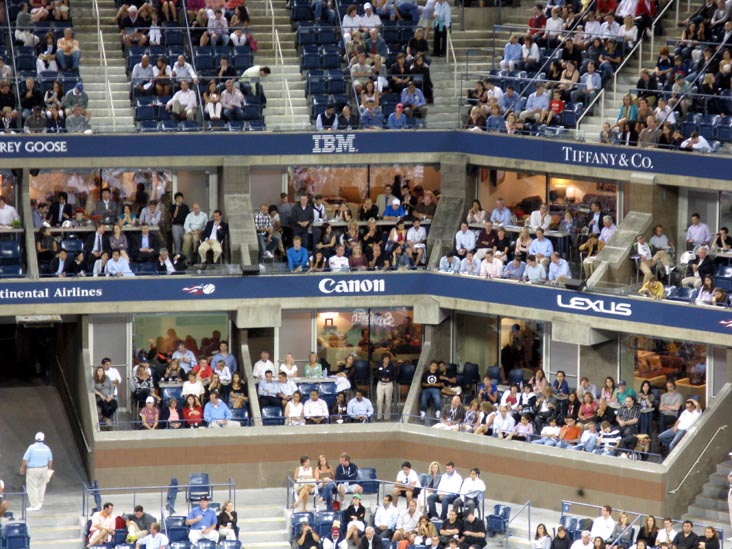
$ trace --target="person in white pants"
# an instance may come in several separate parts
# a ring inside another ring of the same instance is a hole
[[[35,436],[35,443],[30,445],[24,454],[20,468],[20,474],[26,476],[26,489],[28,496],[29,505],[27,511],[39,511],[42,507],[44,501],[46,486],[50,479],[53,469],[53,459],[51,449],[44,443],[45,437],[44,432],[38,432]]]
[[[376,419],[390,420],[392,397],[393,399],[394,382],[396,375],[396,370],[394,366],[391,362],[391,355],[386,353],[382,356],[382,360],[376,372],[377,386],[377,408]]]
[[[218,543],[219,539],[219,533],[216,529],[217,523],[217,517],[215,511],[208,507],[209,503],[207,496],[202,496],[199,501],[199,506],[192,508],[191,512],[189,513],[185,522],[191,528],[189,532],[189,541],[194,544],[201,539],[207,539]]]

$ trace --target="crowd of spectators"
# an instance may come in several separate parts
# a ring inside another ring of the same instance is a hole
[[[68,0],[58,0],[52,3],[38,2],[14,2],[10,7],[10,38],[12,45],[0,44],[0,114],[2,123],[0,132],[9,133],[91,133],[90,121],[91,113],[88,108],[88,99],[79,76],[81,49],[75,37],[70,16],[71,10]]]
[[[307,272],[404,269],[422,266],[427,262],[426,247],[428,228],[437,206],[437,196],[417,184],[410,189],[409,182],[402,183],[398,177],[393,184],[386,185],[384,191],[374,201],[366,197],[356,211],[344,202],[335,210],[323,201],[323,196],[302,194],[296,204],[289,203],[286,192],[282,194],[280,204],[268,206],[263,203],[254,218],[259,244],[259,262],[277,257],[286,261],[291,272]]]
[[[431,418],[433,428],[478,434],[612,456],[635,457],[634,452],[639,451],[643,457],[652,449],[664,454],[673,449],[703,413],[699,401],[693,397],[683,398],[672,380],[666,384],[667,390],[658,400],[648,380],[644,381],[638,393],[623,380],[617,382],[611,377],[606,378],[603,386],[599,388],[586,377],[581,378],[578,388],[570,388],[563,371],[559,370],[551,383],[541,369],[537,369],[529,381],[512,382],[503,392],[499,388],[500,379],[492,379],[487,373],[472,399],[456,386],[457,373],[435,360],[430,363],[421,380],[420,417]],[[519,379],[523,380],[523,369],[519,368]],[[514,379],[513,373],[509,372],[508,379]],[[654,446],[649,438],[655,435]]]
[[[191,209],[185,204],[183,194],[177,193],[169,210],[156,200],[144,198],[143,202],[121,202],[115,199],[109,188],[104,187],[96,204],[92,218],[96,220],[95,232],[83,231],[75,232],[68,224],[75,224],[78,216],[67,202],[68,196],[65,192],[58,193],[53,204],[33,202],[32,207],[34,228],[38,229],[36,240],[36,251],[42,275],[63,277],[74,276],[133,276],[137,274],[172,274],[184,272],[189,265],[198,264],[218,263],[224,255],[228,233],[228,224],[224,221],[220,210],[214,210],[211,220],[196,202]],[[172,252],[168,245],[167,235],[160,228],[170,222]]]

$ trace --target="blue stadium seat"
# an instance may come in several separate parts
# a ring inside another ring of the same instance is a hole
[[[282,408],[278,406],[266,406],[261,409],[262,421],[263,425],[284,425],[284,419],[283,415]]]
[[[705,115],[700,119],[699,124],[699,132],[701,136],[710,141],[717,138],[717,128],[719,124],[720,120],[720,115]]]
[[[227,127],[229,131],[242,131],[246,128],[243,121],[230,121],[227,123]]]
[[[184,120],[181,124],[181,130],[185,132],[196,132],[201,130],[201,124],[196,120]]]
[[[189,541],[187,539],[185,540],[171,541],[170,545],[170,549],[191,549],[191,545]],[[170,533],[167,533],[168,537],[170,538]],[[186,530],[186,538],[187,536],[187,528]]]
[[[309,0],[296,0],[291,2],[291,12],[290,17],[292,22],[301,21],[309,21],[313,19],[313,12]]]
[[[474,363],[467,362],[463,365],[462,382],[462,387],[468,390],[472,387],[476,389],[481,380],[479,370],[479,365]]]
[[[165,519],[165,526],[166,530],[176,527],[185,527],[186,516],[177,516],[173,515],[175,516],[170,516]]]
[[[254,62],[253,57],[251,53],[237,53],[234,58],[234,67],[238,72],[239,70],[243,71],[253,66]]]
[[[294,512],[291,516],[291,539],[294,540],[300,536],[301,532],[300,528],[302,523],[306,522],[310,524],[314,524],[314,516],[312,512]]]
[[[732,117],[726,116],[721,119],[717,127],[717,139],[721,141],[726,142],[732,141]]]
[[[183,32],[179,30],[175,29],[164,29],[163,34],[164,44],[168,47],[174,46],[178,46],[180,47],[184,46],[184,39]]]
[[[343,75],[338,73],[338,71],[333,70],[329,72],[328,77],[326,83],[326,93],[333,94],[345,94],[347,87],[346,81]]]
[[[179,131],[180,124],[177,120],[167,119],[162,121],[160,125],[160,129],[165,132],[175,132]],[[164,111],[167,112],[169,111]]]
[[[726,292],[728,293],[732,291],[732,266],[728,265],[720,265],[717,269],[714,278],[714,286],[722,288]]]
[[[309,45],[301,47],[300,58],[300,66],[302,70],[316,69],[320,67],[320,58],[317,45]]]
[[[320,25],[316,27],[317,38],[316,38],[318,45],[336,44],[339,39],[339,34],[335,26]]]
[[[219,542],[218,549],[241,549],[242,545],[240,541],[236,540],[223,540]]]
[[[135,109],[135,121],[148,121],[157,119],[156,114],[156,107],[149,105],[144,106],[137,106]]]
[[[112,544],[116,547],[125,543],[126,539],[128,533],[126,529],[116,529],[113,536]]]
[[[693,288],[679,288],[674,295],[668,297],[669,300],[688,302],[692,302],[696,299],[698,291]]]
[[[581,116],[583,109],[583,103],[571,103],[571,102],[566,105],[564,110],[562,114],[561,122],[563,126],[568,127],[575,127],[580,116]]]
[[[205,496],[210,499],[212,496],[212,490],[210,484],[209,475],[206,473],[190,473],[188,481],[189,486],[186,493],[186,500],[192,502],[196,502]]]
[[[338,47],[332,44],[321,46],[319,50],[320,58],[319,66],[324,69],[335,69],[341,67],[341,56]]]
[[[510,506],[500,505],[494,505],[494,512],[487,517],[486,522],[486,530],[488,535],[492,537],[499,533],[504,533],[506,532],[511,510]]]
[[[379,484],[376,480],[377,476],[375,468],[363,468],[363,467],[358,470],[357,482],[363,489],[363,494],[374,494],[378,493]]]
[[[16,55],[15,59],[15,63],[17,71],[34,71],[36,67],[36,62],[35,55],[24,55]]]
[[[159,124],[157,120],[146,120],[140,122],[139,127],[139,131],[143,133],[152,132],[157,132],[159,129]]]
[[[690,113],[679,126],[679,130],[684,137],[689,137],[693,131],[698,131],[702,115],[697,113],[692,114]]]
[[[312,69],[308,72],[306,84],[306,95],[321,94],[321,95],[326,93],[326,84],[327,78],[324,71],[319,69]]]
[[[248,104],[243,106],[244,120],[247,121],[252,121],[261,119],[261,109],[260,105],[256,104]]]
[[[249,421],[248,412],[246,408],[234,408],[230,410],[232,414],[232,419],[239,422],[241,426],[249,426]]]
[[[317,30],[313,22],[309,21],[300,21],[296,33],[296,46],[313,45],[317,45]]]
[[[216,549],[217,545],[214,541],[206,539],[201,539],[191,546],[194,549]]]

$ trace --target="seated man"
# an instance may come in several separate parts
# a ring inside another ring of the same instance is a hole
[[[207,424],[209,428],[235,428],[241,425],[236,421],[232,421],[232,414],[226,403],[220,400],[220,392],[216,389],[211,392],[209,401],[204,408],[204,420]]]
[[[660,261],[664,267],[667,277],[671,270],[668,254],[662,248],[653,255],[651,248],[647,242],[644,235],[638,235],[636,240],[635,251],[639,258],[639,267],[644,276],[644,283],[649,281],[652,276],[652,270],[657,264]]]
[[[128,7],[128,16],[124,18],[120,24],[120,31],[124,45],[128,48],[132,46],[143,46],[147,44],[149,38],[146,34],[149,24],[143,16],[138,14],[138,7],[133,4]]]
[[[293,246],[287,249],[287,253],[288,267],[291,272],[300,272],[307,271],[309,264],[308,252],[302,245],[302,239],[298,236],[293,237]]]
[[[527,260],[526,267],[524,272],[523,279],[528,282],[537,284],[546,282],[547,276],[545,267],[540,263],[534,255],[528,255]]]
[[[278,395],[280,391],[280,382],[273,380],[273,374],[271,370],[266,370],[264,379],[259,382],[257,390],[258,392],[258,399],[261,407],[270,406],[282,406],[282,402]]]
[[[141,546],[145,546],[146,549],[165,549],[170,544],[168,537],[164,534],[160,532],[162,526],[157,522],[153,522],[150,527],[149,533],[141,539],[138,540],[135,546],[135,549],[140,549]]]
[[[78,69],[81,53],[78,40],[73,37],[73,28],[66,27],[62,38],[57,41],[57,50],[56,57],[59,68],[63,71],[78,71]]]
[[[92,515],[89,541],[86,547],[90,547],[101,544],[111,543],[115,530],[115,517],[113,516],[114,504],[107,502],[103,504],[102,510],[98,511]]]
[[[467,251],[466,255],[461,261],[460,270],[460,274],[465,274],[474,276],[478,276],[480,273],[480,266],[481,262],[475,257],[473,251]]]
[[[672,427],[659,434],[659,441],[663,447],[668,449],[669,452],[673,450],[686,433],[698,420],[702,413],[699,407],[699,403],[694,398],[688,398],[685,403],[685,409],[680,415],[678,419]]]
[[[395,220],[404,217],[406,214],[404,208],[401,204],[400,200],[396,198],[393,198],[384,209],[382,216],[383,220]]]
[[[708,276],[714,276],[715,266],[712,259],[708,255],[708,248],[705,246],[701,246],[696,250],[697,258],[693,260],[688,264],[692,272],[691,276],[686,277],[682,279],[682,287],[692,288],[693,287],[697,289],[701,287],[703,279]]]
[[[455,500],[453,505],[456,511],[461,512],[463,507],[467,507],[467,516],[474,515],[475,510],[480,501],[480,496],[485,494],[486,488],[485,484],[480,478],[480,470],[474,467],[470,471],[469,477],[464,480],[460,490],[460,497]],[[465,539],[466,542],[474,540]],[[472,543],[467,544],[472,546]],[[467,522],[466,527],[467,530]]]
[[[516,280],[521,280],[525,272],[526,264],[521,260],[519,256],[516,256],[514,259],[506,264],[503,271],[503,278],[511,279]]]
[[[218,263],[223,251],[225,240],[228,236],[228,224],[222,221],[222,211],[218,209],[213,212],[213,219],[206,224],[201,235],[202,241],[199,247],[198,251],[201,263],[205,265],[207,261],[206,256],[210,249],[213,253],[213,263]]]
[[[369,399],[365,398],[362,391],[357,390],[354,398],[349,401],[347,405],[347,413],[352,422],[366,423],[370,422],[374,411],[373,406]]]
[[[279,389],[277,395],[281,402],[283,409],[289,401],[292,400],[294,393],[298,391],[298,387],[296,383],[288,378],[287,373],[281,370],[278,374],[278,379]]]
[[[414,118],[417,126],[424,126],[427,113],[426,100],[421,90],[417,88],[413,80],[410,81],[406,89],[402,90],[401,97],[401,102],[404,107],[404,111],[408,118]]]
[[[420,417],[424,419],[428,407],[431,401],[435,412],[435,416],[439,419],[440,415],[441,392],[444,384],[440,378],[438,363],[436,360],[432,360],[422,377],[421,384],[422,390],[420,400]]]
[[[590,535],[593,539],[597,537],[605,541],[611,541],[616,525],[616,523],[612,517],[612,507],[609,505],[603,505],[600,510],[601,515],[594,520],[591,528]]]
[[[82,106],[77,104],[73,107],[71,115],[67,117],[65,126],[68,133],[92,133],[90,121]]]
[[[447,254],[440,259],[439,267],[439,271],[452,274],[459,273],[461,264],[460,260],[457,259],[452,251],[448,251]]]
[[[474,233],[469,228],[467,222],[461,222],[460,229],[455,236],[455,252],[458,257],[464,258],[469,251],[474,251],[476,246],[476,238]]]
[[[367,62],[367,56],[365,51],[361,51],[357,54],[355,62],[350,66],[350,71],[355,91],[360,97],[361,92],[365,87],[367,82],[374,79],[373,69]]]
[[[190,85],[188,80],[180,80],[180,90],[174,94],[172,98],[166,103],[165,109],[173,114],[177,120],[194,120],[198,113],[196,93],[190,89]]]
[[[335,104],[331,102],[328,102],[325,110],[317,116],[316,123],[316,131],[331,130],[338,130],[338,117],[335,113]]]
[[[610,214],[603,216],[603,227],[598,237],[593,236],[589,237],[586,242],[578,247],[581,252],[586,251],[588,255],[583,261],[583,266],[587,279],[591,276],[594,266],[595,259],[593,254],[602,250],[604,247],[614,235],[617,229]]]
[[[519,118],[520,122],[524,122],[528,119],[533,119],[535,122],[540,124],[544,122],[549,113],[549,97],[547,93],[545,93],[545,87],[543,83],[538,83],[535,92],[531,93],[527,101],[525,110],[520,113]]]
[[[475,508],[468,510],[463,523],[464,528],[463,533],[463,540],[459,545],[459,549],[465,549],[474,548],[481,549],[486,546],[486,539],[485,522],[477,518]],[[478,479],[479,482],[483,482]]]
[[[366,109],[361,110],[361,126],[365,129],[379,129],[383,127],[383,114],[380,108],[376,107],[373,99],[367,99]]]
[[[62,103],[65,114],[68,117],[72,115],[76,106],[79,105],[82,107],[82,114],[86,114],[89,100],[88,96],[84,89],[82,82],[78,82],[75,86],[64,95]]]
[[[330,270],[334,272],[347,272],[350,270],[348,258],[345,255],[345,247],[341,244],[336,245],[336,253],[328,259],[328,263]]]
[[[486,221],[483,229],[479,233],[476,239],[476,251],[475,255],[480,261],[484,258],[487,251],[494,251],[497,244],[498,237],[496,232],[493,228],[493,223],[490,221]]]
[[[313,389],[310,394],[310,399],[305,402],[303,413],[307,424],[319,424],[328,422],[329,414],[327,403],[323,400],[319,398],[319,394],[317,390]]]
[[[440,517],[444,522],[447,518],[448,510],[453,502],[459,495],[460,488],[463,480],[459,473],[455,469],[454,462],[450,461],[446,463],[445,472],[441,477],[436,491],[429,495],[427,499],[429,509],[428,513],[430,518],[437,517],[436,505],[439,501],[442,505]],[[457,518],[454,510],[450,510],[453,514],[453,518]]]
[[[200,498],[198,506],[192,508],[186,519],[185,524],[190,527],[189,534],[189,541],[194,544],[201,539],[208,539],[218,544],[219,538],[219,534],[217,530],[217,516],[213,508],[209,508],[208,496],[205,495]]]
[[[555,445],[560,448],[569,448],[579,443],[582,433],[582,427],[578,425],[574,417],[569,416],[564,419],[564,424],[560,430],[559,437],[555,441]]]
[[[158,206],[158,200],[150,200],[145,208],[142,209],[139,220],[142,225],[146,224],[150,226],[156,226],[160,225],[162,214],[162,210]]]
[[[592,453],[594,452],[597,444],[598,434],[596,423],[594,421],[590,421],[585,424],[585,429],[582,434],[578,443],[569,447],[570,450],[581,451]]]
[[[485,253],[485,259],[481,262],[480,273],[480,277],[493,278],[501,278],[503,273],[503,264],[499,259],[495,258],[492,250],[490,250]]]
[[[464,410],[460,396],[457,395],[452,397],[450,403],[446,404],[440,417],[440,422],[433,425],[433,428],[449,430],[457,430],[463,418]]]
[[[441,538],[447,538],[454,543],[450,545],[451,549],[458,549],[458,540],[463,537],[463,528],[464,530],[463,522],[457,515],[456,511],[451,508],[448,512],[446,518],[444,519],[439,531]],[[443,509],[447,506],[443,501]]]
[[[548,207],[546,203],[542,203],[539,210],[536,210],[531,213],[530,218],[529,225],[531,230],[535,231],[540,228],[546,230],[550,227],[551,223],[551,216],[548,211]]]
[[[156,519],[148,513],[145,513],[142,505],[136,505],[134,509],[134,513],[125,516],[128,534],[126,539],[127,543],[132,543],[148,535],[153,524],[156,523]]]
[[[392,499],[394,503],[394,507],[397,507],[399,497],[403,496],[407,498],[407,503],[409,508],[413,498],[415,489],[419,489],[421,486],[418,474],[413,470],[410,461],[404,461],[397,475],[396,481],[393,488]],[[396,522],[399,523],[398,517]],[[416,524],[414,529],[416,530]]]
[[[400,513],[397,521],[396,530],[391,541],[397,541],[406,540],[410,543],[415,542],[418,535],[419,522],[422,514],[417,508],[417,502],[415,498],[408,502],[407,508]]]
[[[112,255],[106,266],[106,272],[108,276],[118,277],[129,276],[135,276],[130,267],[129,262],[126,258],[122,257],[119,249],[112,250]]]
[[[572,103],[582,102],[586,108],[591,103],[602,88],[602,77],[596,70],[596,66],[594,62],[590,61],[587,67],[587,71],[580,77],[580,85],[570,93]],[[592,111],[588,114],[592,115]]]
[[[154,262],[156,258],[158,243],[157,235],[151,232],[148,224],[144,223],[141,227],[141,231],[138,237],[133,240],[132,251],[133,260],[139,263],[150,262]]]
[[[240,121],[244,119],[244,112],[243,107],[245,104],[245,99],[243,94],[238,88],[234,86],[234,81],[230,79],[226,81],[225,88],[221,95],[222,115],[225,121]]]
[[[306,520],[300,522],[300,535],[296,542],[298,549],[320,549],[320,538],[318,535],[308,523],[307,518]]]
[[[60,249],[58,255],[51,260],[49,267],[49,273],[54,276],[61,277],[74,276],[76,273],[73,259],[72,259],[64,249]]]
[[[412,260],[417,267],[426,261],[426,250],[427,234],[419,219],[414,219],[412,227],[407,232],[407,242],[406,253]]]
[[[555,251],[550,254],[550,259],[548,276],[548,280],[556,284],[563,284],[568,279],[572,277],[569,264],[566,260],[562,258],[558,252]]]

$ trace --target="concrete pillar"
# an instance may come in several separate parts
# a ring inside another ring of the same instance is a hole
[[[220,188],[221,203],[226,221],[229,225],[231,258],[233,264],[248,265],[256,264],[257,246],[256,232],[254,226],[253,212],[250,195],[250,167],[242,162],[241,158],[230,158],[226,157],[220,174],[222,174]]]
[[[463,155],[450,155],[449,159],[443,161],[440,165],[440,173],[441,193],[439,205],[431,224],[428,236],[428,248],[430,252],[429,267],[437,268],[442,255],[452,248],[454,236],[459,227],[459,221],[464,218],[469,204],[473,197],[474,190],[467,182],[467,157]]]
[[[580,346],[580,367],[579,376],[586,376],[601,389],[606,377],[611,376],[618,382],[618,352],[617,337],[611,340],[591,346]]]
[[[650,213],[652,218],[652,225],[645,234],[650,237],[654,226],[660,224],[664,226],[666,235],[670,238],[677,233],[677,221],[679,202],[679,188],[657,185],[649,185],[632,181],[624,186],[627,209],[640,212]]]
[[[30,202],[30,177],[28,169],[22,170],[21,194],[21,203],[17,209],[18,211],[22,212],[22,219],[27,220],[24,224],[25,231],[23,245],[26,251],[26,270],[29,277],[36,278],[40,276],[35,244],[35,234],[32,221],[32,216]]]
[[[634,280],[635,273],[633,264],[628,259],[637,234],[646,234],[652,224],[652,214],[635,211],[631,211],[624,217],[615,234],[597,255],[595,262],[607,262],[608,270],[601,280],[624,284],[630,279]],[[600,281],[600,276],[594,273],[589,282],[591,287]]]

